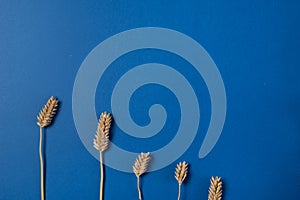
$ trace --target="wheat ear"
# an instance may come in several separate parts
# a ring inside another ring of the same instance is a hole
[[[184,160],[184,162],[179,162],[176,167],[175,172],[175,178],[178,182],[178,200],[180,200],[181,188],[181,186],[187,175],[188,169],[188,162],[187,164]]]
[[[140,176],[145,173],[148,169],[149,164],[151,159],[151,156],[149,152],[145,153],[141,152],[143,153],[140,153],[136,160],[134,165],[133,166],[133,171],[135,174],[137,178],[137,187],[139,196],[139,200],[142,200],[142,193],[140,187]]]
[[[94,146],[100,153],[100,177],[101,175],[100,182],[100,190],[99,199],[102,200],[103,200],[103,192],[104,178],[103,159],[103,152],[108,149],[109,145],[109,132],[111,125],[112,118],[111,114],[107,113],[108,112],[104,112],[102,113],[101,113],[94,141],[93,142]]]
[[[211,177],[210,181],[210,185],[209,190],[208,200],[221,200],[222,196],[222,184],[221,177],[215,176],[217,177]]]
[[[58,104],[58,100],[51,96],[45,105],[39,113],[39,114],[37,117],[37,124],[40,128],[40,134],[39,147],[40,167],[40,178],[41,196],[41,200],[44,200],[45,196],[44,191],[44,177],[43,150],[43,133],[42,129],[50,124],[51,124],[53,118],[56,112]]]

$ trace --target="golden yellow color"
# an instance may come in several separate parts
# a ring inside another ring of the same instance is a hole
[[[221,200],[222,198],[222,184],[221,177],[215,176],[217,177],[211,177],[210,181],[210,185],[209,190],[208,200]]]
[[[112,118],[111,114],[107,113],[108,112],[105,112],[101,113],[96,133],[95,138],[93,142],[94,146],[98,151],[103,152],[108,149],[109,143],[109,131],[111,126]]]

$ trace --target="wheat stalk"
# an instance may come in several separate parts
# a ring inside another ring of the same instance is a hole
[[[222,196],[222,184],[221,177],[216,176],[215,178],[213,177],[212,176],[210,180],[210,184],[209,191],[208,200],[221,200]]]
[[[181,188],[181,186],[187,175],[188,169],[188,162],[187,164],[184,160],[184,162],[179,162],[176,167],[175,172],[175,178],[178,182],[178,200],[180,200]]]
[[[151,159],[151,156],[149,152],[145,153],[141,152],[143,153],[140,153],[136,160],[134,165],[133,166],[133,171],[135,174],[137,178],[137,187],[139,196],[139,200],[142,200],[142,193],[140,187],[140,176],[145,173],[148,169],[149,164]]]
[[[102,113],[101,113],[94,141],[93,142],[94,146],[100,153],[100,177],[101,175],[100,184],[100,190],[99,199],[102,200],[103,198],[103,192],[104,178],[103,159],[103,152],[108,149],[109,145],[109,131],[111,126],[112,118],[111,114],[104,112]]]
[[[39,114],[37,117],[37,124],[40,128],[40,134],[39,147],[40,167],[40,179],[41,195],[41,199],[44,200],[45,196],[44,191],[44,170],[43,151],[43,130],[42,132],[43,127],[45,127],[51,124],[53,118],[56,112],[58,104],[58,100],[51,96],[47,102],[39,113]]]

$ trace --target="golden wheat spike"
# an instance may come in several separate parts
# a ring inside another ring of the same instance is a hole
[[[108,112],[105,112],[101,113],[96,133],[95,138],[93,143],[95,148],[101,152],[103,152],[108,149],[109,143],[109,132],[111,125],[112,118],[111,114],[107,113]]]
[[[37,123],[40,127],[44,127],[48,126],[51,122],[56,112],[58,104],[58,100],[51,96],[41,111],[40,111],[38,116],[37,117],[38,121]]]
[[[211,177],[210,181],[210,185],[209,190],[208,200],[221,200],[222,198],[222,184],[221,177],[215,176],[217,177]]]
[[[147,171],[151,157],[150,153],[149,152],[145,153],[142,152],[138,157],[135,162],[134,166],[133,167],[133,171],[138,178],[140,176]]]
[[[187,164],[184,160],[184,162],[180,162],[178,163],[176,168],[175,171],[175,178],[178,182],[178,184],[182,184],[182,183],[185,179],[187,175],[188,169],[188,162]]]
[[[142,195],[140,187],[140,176],[145,173],[148,169],[151,158],[150,152],[144,153],[140,153],[133,166],[133,171],[135,174],[137,178],[137,187],[139,196],[139,200],[142,200]]]

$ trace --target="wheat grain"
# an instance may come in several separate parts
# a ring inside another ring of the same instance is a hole
[[[101,152],[103,152],[108,149],[109,143],[109,132],[111,125],[112,118],[111,114],[107,113],[108,112],[105,112],[101,113],[96,133],[95,138],[93,143],[95,148]]]
[[[135,174],[137,178],[137,187],[139,196],[139,200],[142,200],[142,195],[140,187],[140,176],[145,173],[148,169],[151,158],[151,156],[149,152],[145,153],[141,152],[143,153],[140,153],[133,166],[133,171]]]
[[[187,175],[188,169],[188,162],[187,164],[184,160],[184,162],[180,162],[178,163],[176,168],[175,171],[175,178],[178,182],[178,184],[182,184],[185,179]]]
[[[222,196],[222,184],[221,177],[215,176],[217,177],[211,177],[210,181],[210,185],[209,190],[208,200],[221,200]]]
[[[134,167],[133,165],[133,170],[136,176],[138,177],[140,176],[147,171],[151,157],[151,156],[149,152],[148,153],[144,153],[142,152],[138,157],[135,162]]]
[[[52,96],[51,96],[37,117],[38,120],[37,124],[41,127],[45,127],[49,125],[51,123],[54,116],[56,112],[58,104],[58,100]]]

